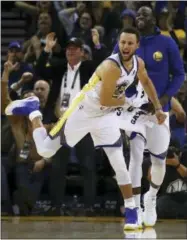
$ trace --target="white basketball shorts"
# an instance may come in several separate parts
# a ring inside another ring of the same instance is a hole
[[[72,147],[76,145],[86,134],[90,133],[94,143],[95,148],[96,147],[119,146],[121,145],[120,139],[121,133],[120,135],[119,124],[118,119],[115,112],[111,112],[105,115],[97,117],[94,117],[89,114],[85,112],[83,106],[80,105],[71,115],[67,120],[64,127],[64,139],[67,144]]]
[[[156,155],[160,154],[166,151],[167,151],[169,145],[170,139],[169,118],[169,113],[166,113],[167,117],[164,123],[160,125],[157,122],[155,115],[149,115],[145,114],[145,112],[140,109],[132,109],[132,111],[130,111],[124,110],[120,108],[116,110],[116,114],[118,117],[120,129],[121,129],[125,130],[127,135],[130,136],[132,132],[134,132],[138,133],[143,136],[143,137],[146,141],[146,148],[152,153]]]

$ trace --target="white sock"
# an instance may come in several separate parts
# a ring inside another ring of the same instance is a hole
[[[34,118],[39,117],[42,119],[42,115],[40,111],[38,110],[36,110],[32,112],[29,114],[29,118],[31,122]]]
[[[150,185],[149,193],[151,196],[156,197],[157,193],[159,189],[160,188],[154,188],[151,186]]]
[[[137,207],[135,205],[135,201],[133,197],[131,198],[125,199],[124,202],[125,208],[132,208],[130,209]]]
[[[135,194],[137,195],[133,195],[135,202],[136,207],[140,208],[140,199],[141,195],[139,194]]]

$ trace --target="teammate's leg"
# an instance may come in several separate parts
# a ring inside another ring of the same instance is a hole
[[[144,199],[144,205],[145,209],[144,214],[144,224],[147,226],[154,226],[156,222],[157,218],[156,209],[156,196],[165,176],[166,166],[166,158],[168,146],[169,146],[170,136],[169,128],[164,124],[160,125],[155,124],[153,128],[148,128],[147,131],[147,142],[148,148],[151,154],[152,167],[151,168],[151,180],[150,187],[149,191],[145,194]]]
[[[145,138],[137,133],[132,133],[130,139],[130,156],[129,171],[132,183],[134,199],[135,199],[135,203],[138,210],[138,227],[141,228],[142,228],[142,210],[140,205],[141,191],[141,185],[142,171],[143,155],[145,147]]]

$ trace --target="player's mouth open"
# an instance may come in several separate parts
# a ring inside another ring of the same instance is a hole
[[[126,56],[128,56],[129,55],[129,51],[123,51],[123,55]]]

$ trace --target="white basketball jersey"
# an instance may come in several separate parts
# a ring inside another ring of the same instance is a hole
[[[126,103],[130,104],[129,105],[134,107],[137,108],[141,107],[142,105],[147,103],[149,102],[148,97],[144,90],[140,81],[138,81],[138,83],[136,87],[136,94],[135,94],[128,98],[126,96]]]
[[[127,71],[124,66],[119,54],[117,53],[118,54],[113,54],[106,59],[108,59],[116,63],[119,67],[121,71],[121,75],[119,79],[117,81],[116,88],[115,92],[113,96],[114,98],[118,98],[125,94],[125,89],[129,87],[129,86],[137,81],[138,61],[137,57],[134,55],[132,58],[132,67],[130,71]],[[85,107],[86,112],[90,112],[93,114],[91,115],[96,115],[98,116],[114,110],[115,107],[105,107],[100,104],[100,95],[102,80],[100,80],[98,76],[94,73],[90,80],[89,81],[88,86],[91,82],[95,82],[97,84],[91,84],[92,86],[93,87],[88,89],[90,90],[85,92],[85,97],[83,101],[84,109]],[[95,79],[98,78],[98,81]]]

